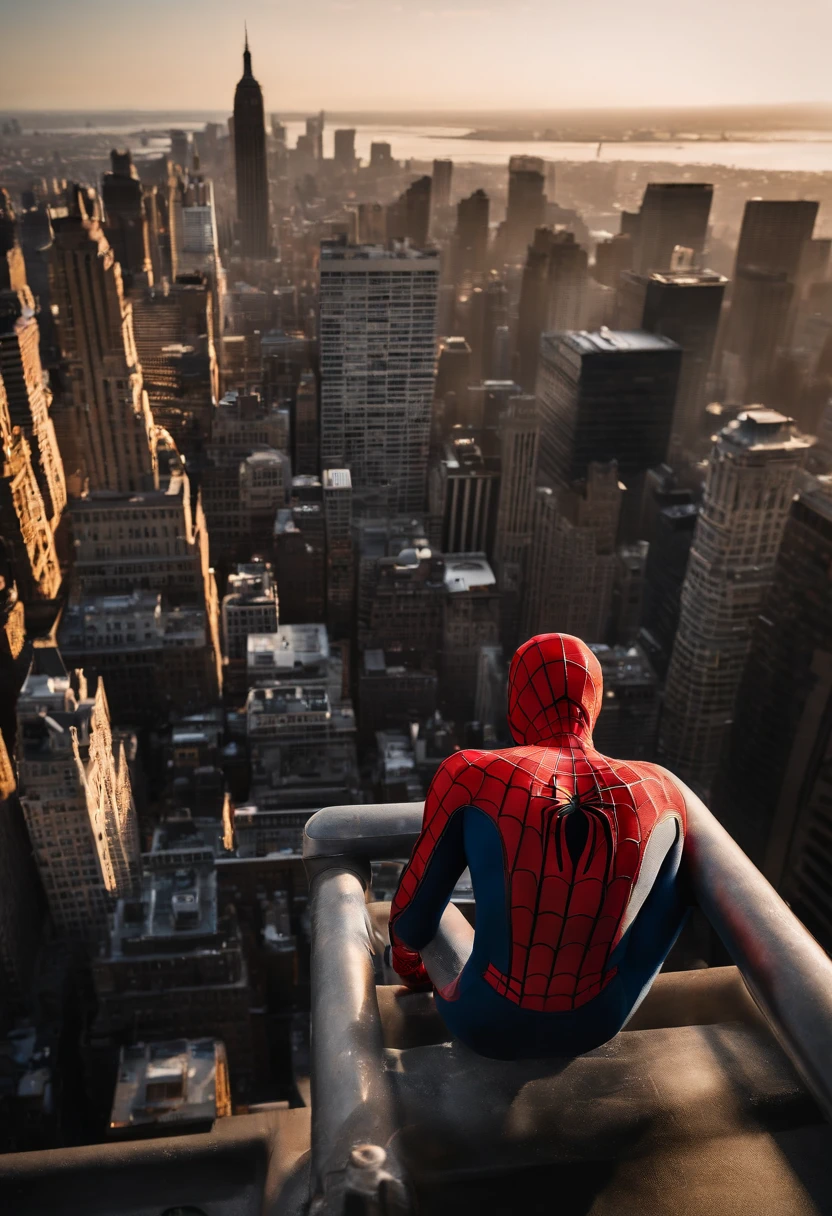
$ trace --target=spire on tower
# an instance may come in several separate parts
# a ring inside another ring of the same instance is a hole
[[[248,42],[247,27],[247,21],[244,24],[245,33],[244,60],[244,76],[252,76],[251,55]]]

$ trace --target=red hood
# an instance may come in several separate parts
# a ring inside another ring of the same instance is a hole
[[[603,686],[602,673],[598,660],[584,642],[570,635],[552,633],[534,636],[517,650],[511,664],[508,683],[508,722],[515,743],[529,745],[546,745],[565,735],[575,736],[587,743],[591,743],[593,729],[601,707]]]

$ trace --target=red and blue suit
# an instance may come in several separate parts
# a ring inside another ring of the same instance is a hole
[[[421,833],[392,902],[390,925],[393,966],[406,985],[424,988],[432,983],[419,953],[435,940],[454,886],[468,866],[476,905],[476,928],[470,955],[457,975],[435,991],[437,1007],[451,1032],[477,1052],[499,1058],[574,1055],[600,1045],[619,1031],[646,994],[681,928],[686,908],[678,876],[686,824],[684,797],[669,774],[655,765],[607,759],[593,747],[592,733],[603,701],[602,673],[596,657],[582,641],[569,635],[545,634],[528,640],[515,654],[509,674],[508,722],[517,747],[494,751],[460,751],[443,762],[428,790]]]

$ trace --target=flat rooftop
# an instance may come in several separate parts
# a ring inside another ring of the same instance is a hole
[[[191,1040],[179,1039],[147,1044],[139,1044],[122,1048],[108,1132],[112,1136],[146,1135],[150,1129],[158,1128],[166,1134],[194,1125],[209,1127],[216,1118],[231,1115],[225,1048],[221,1041],[210,1039]]]
[[[452,593],[460,593],[482,588],[496,586],[496,577],[486,557],[482,554],[462,554],[446,556],[445,561],[444,581],[446,589]]]
[[[603,326],[599,331],[571,331],[561,334],[545,334],[543,340],[550,343],[559,342],[572,348],[582,355],[605,354],[637,354],[676,351],[680,350],[679,346],[669,338],[641,330],[627,331],[611,330]]]

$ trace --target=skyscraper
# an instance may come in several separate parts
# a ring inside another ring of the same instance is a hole
[[[12,425],[3,379],[0,375],[0,448],[3,454],[3,465],[0,474],[0,534],[5,542],[4,556],[13,559],[17,584],[23,601],[30,604],[37,599],[54,599],[61,585],[61,574],[51,518],[44,502],[33,464],[31,449],[22,429]]]
[[[619,332],[602,329],[596,333],[543,334],[537,392],[541,423],[540,472],[553,485],[566,485],[585,476],[589,462],[617,460],[620,477],[631,487],[640,474],[664,460],[669,440],[682,351],[671,339],[642,332]]]
[[[104,223],[106,236],[115,256],[121,267],[125,285],[129,287],[137,276],[152,277],[149,231],[141,182],[129,150],[121,151],[114,149],[110,153],[111,171],[104,175],[102,183],[102,199],[105,217]]]
[[[14,771],[4,737],[0,731],[0,1006],[6,1013],[26,998],[35,966],[43,926],[44,908],[42,889],[32,857],[32,851],[16,791]]]
[[[399,247],[391,251],[371,246],[354,247],[335,242],[321,245],[320,278],[321,458],[324,468],[350,468],[356,508],[385,512],[418,511],[423,508],[426,489],[431,405],[434,383],[436,309],[439,273],[439,257],[413,249]]]
[[[534,391],[536,380],[541,334],[545,331],[579,330],[584,327],[587,287],[587,253],[576,241],[573,233],[543,227],[535,231],[533,243],[528,248],[520,295],[517,342],[520,381],[528,391]]]
[[[539,486],[536,491],[534,530],[524,617],[524,636],[553,631],[571,633],[592,641],[601,641],[607,636],[616,570],[615,538],[617,533],[622,496],[615,461],[608,464],[590,463],[585,478],[568,487]]]
[[[441,523],[441,549],[445,553],[483,552],[490,558],[492,553],[499,495],[500,466],[498,456],[485,450],[474,434],[465,431],[453,434],[445,445],[441,458],[432,470],[430,486],[430,511]]]
[[[120,269],[107,242],[98,219],[90,215],[91,201],[78,193],[74,212],[53,218],[54,238],[53,253],[54,292],[61,352],[66,363],[70,385],[70,410],[63,413],[59,438],[67,479],[74,478],[76,492],[80,491],[78,472],[91,488],[126,491],[143,488],[156,477],[155,439],[153,421],[135,348],[131,306],[124,296]]]
[[[629,216],[629,227],[634,243],[633,268],[639,273],[670,270],[674,247],[679,246],[693,250],[693,265],[700,264],[706,240],[709,216],[714,187],[709,184],[680,182],[668,183],[649,182],[645,190],[640,212]],[[625,232],[622,215],[622,232]]]
[[[117,898],[134,894],[138,880],[139,842],[129,774],[123,744],[114,749],[106,697],[100,681],[94,696],[89,698],[82,672],[79,686],[73,687],[55,648],[36,651],[36,664],[23,686],[18,703],[18,757],[21,804],[55,928],[70,938],[91,942],[105,929],[108,911]]]
[[[251,56],[246,33],[243,75],[236,88],[234,104],[234,150],[240,249],[243,257],[264,258],[268,256],[270,249],[268,185],[265,124],[262,91],[252,72]]]
[[[484,190],[478,189],[469,197],[461,199],[457,206],[457,224],[454,242],[454,275],[457,282],[467,273],[485,272],[487,259],[489,231],[489,198]]]
[[[516,155],[510,158],[507,209],[503,232],[503,251],[508,260],[521,256],[532,239],[536,228],[545,220],[544,163],[540,157]]]
[[[419,250],[427,247],[431,209],[432,180],[426,174],[413,182],[401,195],[398,200],[387,207],[387,240],[408,241]]]
[[[334,133],[334,159],[336,164],[344,170],[351,171],[356,167],[355,138],[356,132],[354,128],[348,129],[336,129]]]
[[[433,162],[433,207],[438,210],[447,208],[450,204],[451,190],[453,171],[453,161],[436,159]]]
[[[737,249],[735,273],[751,268],[785,275],[792,282],[797,278],[806,245],[811,239],[819,207],[818,201],[800,200],[765,200],[757,198],[746,201]]]
[[[655,273],[644,279],[644,309],[635,327],[670,338],[682,348],[681,366],[672,426],[672,441],[677,450],[693,451],[701,440],[707,400],[707,378],[711,365],[727,279],[711,271],[682,270]]]
[[[32,294],[25,284],[21,290],[0,292],[0,377],[5,387],[10,422],[13,427],[19,427],[30,446],[35,474],[53,530],[58,527],[66,502],[66,486],[63,465],[54,425],[50,416],[51,395],[47,389],[40,356],[39,331]]]
[[[683,778],[707,789],[712,780],[727,731],[732,721],[736,696],[750,644],[753,627],[772,580],[778,550],[791,503],[796,477],[811,441],[797,433],[791,420],[772,410],[751,407],[720,432],[709,459],[702,515],[698,519],[681,598],[681,616],[669,667],[660,735],[660,750],[666,764]]]
[[[352,535],[352,485],[349,469],[325,469],[322,474],[322,482],[326,545],[326,576],[327,624],[331,638],[336,641],[350,640],[353,630],[355,579],[355,562]]]
[[[769,590],[754,623],[749,655],[739,688],[733,723],[714,791],[716,812],[744,849],[776,884],[780,882],[790,849],[789,842],[797,827],[801,797],[807,792],[806,779],[824,716],[828,717],[832,687],[832,579],[832,501],[820,488],[808,487],[791,504]]]

